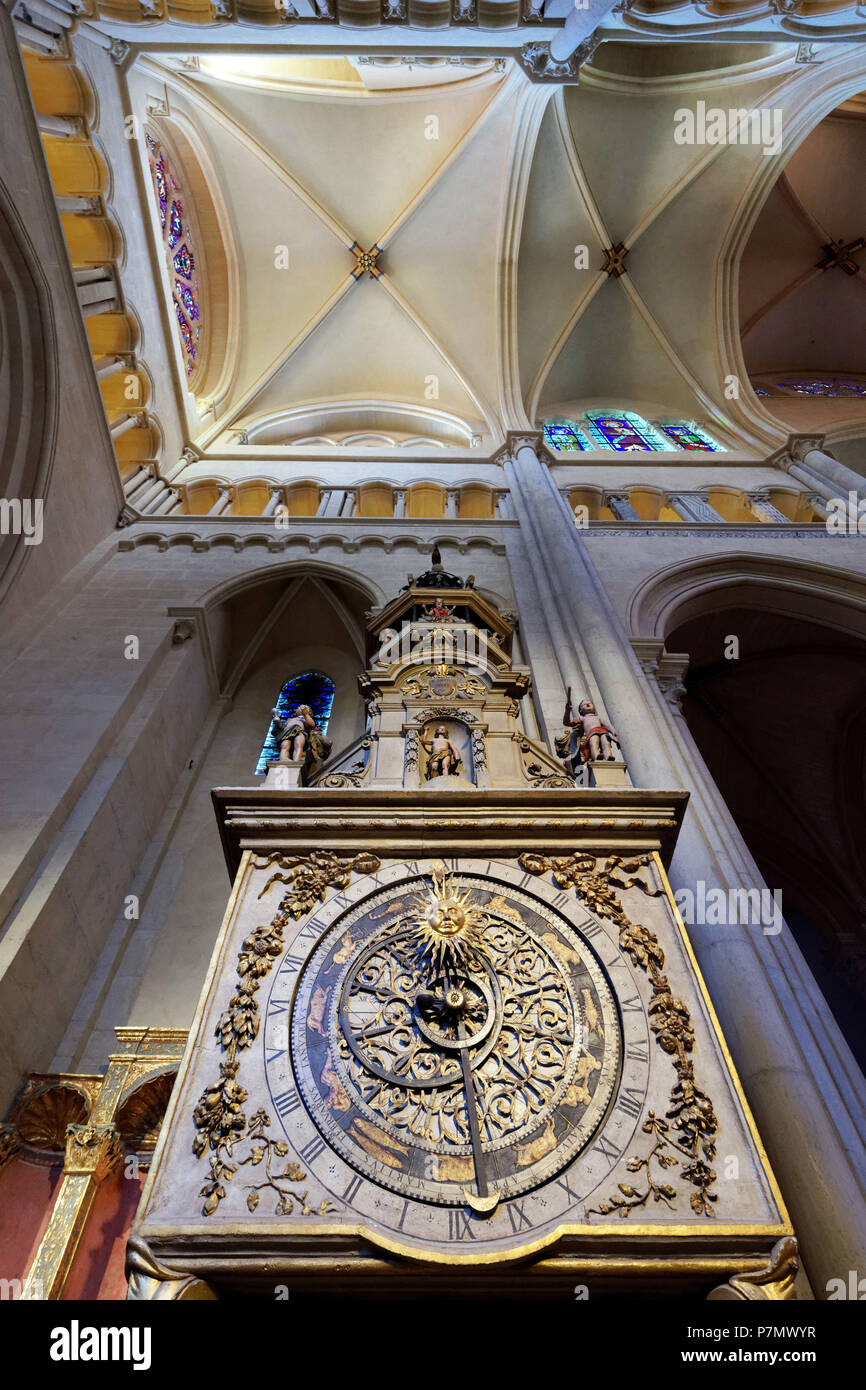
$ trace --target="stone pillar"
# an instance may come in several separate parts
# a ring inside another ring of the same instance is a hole
[[[345,494],[342,489],[323,489],[316,515],[318,517],[336,517],[340,514]]]
[[[269,500],[262,514],[265,519],[274,516],[278,507],[281,503],[283,499],[283,491],[281,486],[272,486],[268,489],[270,494]]]
[[[641,518],[630,502],[628,492],[609,493],[605,500],[617,520],[641,522]]]
[[[750,501],[753,511],[758,519],[786,524],[790,524],[790,519],[771,503],[768,496],[760,493],[750,495]]]
[[[820,1297],[830,1279],[863,1266],[866,1255],[866,1204],[859,1174],[866,1174],[866,1130],[861,1073],[786,925],[774,936],[754,927],[729,925],[693,927],[691,940],[797,1230],[810,1280]],[[693,886],[699,879],[726,891],[766,886],[689,732],[676,700],[682,686],[682,662],[659,672],[668,700],[654,674],[664,643],[656,638],[657,653],[644,654],[644,672],[589,558],[584,540],[540,455],[540,436],[510,438],[503,462],[531,564],[531,577],[548,624],[564,679],[594,697],[600,712],[606,705],[622,738],[632,777],[646,788],[688,788],[692,796],[673,865],[673,882]]]
[[[859,511],[866,511],[866,478],[831,457],[822,450],[824,435],[791,435],[786,445],[769,459],[769,463],[786,469],[788,473],[827,501],[834,499],[847,501],[849,492],[856,493]]]
[[[671,496],[670,503],[684,520],[700,523],[722,523],[724,519],[706,500],[696,495],[677,493]]]
[[[131,505],[137,507],[139,501],[151,488],[154,478],[155,466],[150,464],[142,464],[138,472],[126,490],[126,500]]]
[[[150,485],[141,489],[134,499],[128,499],[139,512],[146,513],[150,508],[150,504],[162,495],[167,485],[162,478],[157,477],[152,479]]]
[[[232,502],[234,494],[234,489],[230,486],[224,486],[219,488],[219,492],[218,499],[206,514],[207,517],[218,517],[224,514]]]

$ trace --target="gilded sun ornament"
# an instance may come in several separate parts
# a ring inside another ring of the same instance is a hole
[[[418,943],[421,957],[437,968],[465,966],[476,960],[482,949],[482,931],[487,922],[487,914],[473,900],[470,890],[458,888],[453,878],[444,872],[438,877],[434,869],[431,886],[427,891],[416,894],[410,904],[412,912],[411,927]]]

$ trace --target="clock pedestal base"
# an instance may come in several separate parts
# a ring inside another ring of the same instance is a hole
[[[269,786],[213,793],[234,886],[136,1222],[131,1260],[134,1297],[207,1297],[205,1291],[274,1297],[275,1287],[334,1296],[573,1298],[576,1285],[587,1285],[590,1297],[711,1295],[715,1299],[790,1297],[795,1257],[791,1227],[664,875],[687,795],[630,788],[514,792],[472,788],[438,792],[346,789],[281,791]],[[486,1192],[499,1198],[491,1212],[478,1212]]]

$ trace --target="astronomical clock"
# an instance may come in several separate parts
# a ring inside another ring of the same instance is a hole
[[[575,782],[517,719],[528,676],[510,664],[509,624],[455,578],[435,569],[404,592],[401,612],[423,635],[446,617],[488,635],[485,653],[419,652],[371,662],[361,684],[373,709],[363,745],[321,766],[273,765],[264,786],[214,792],[234,887],[129,1250],[130,1296],[189,1298],[312,1290],[328,1294],[405,1292],[567,1297],[684,1291],[731,1299],[790,1296],[797,1262],[790,1226],[667,885],[665,870],[684,808],[685,794]],[[441,728],[457,763],[426,778],[422,757],[448,757],[426,731]],[[400,605],[378,619],[393,632]]]

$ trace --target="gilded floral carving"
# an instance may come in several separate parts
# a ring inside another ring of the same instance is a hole
[[[612,855],[600,869],[593,855],[580,853],[560,858],[528,853],[519,857],[523,869],[535,874],[549,873],[561,889],[573,888],[579,899],[592,911],[612,921],[618,929],[620,949],[651,979],[652,995],[648,1009],[649,1024],[659,1048],[672,1058],[677,1080],[671,1092],[669,1106],[663,1118],[649,1110],[641,1130],[653,1140],[645,1154],[629,1157],[628,1172],[643,1175],[639,1186],[622,1182],[612,1197],[586,1214],[629,1216],[632,1211],[654,1201],[673,1207],[678,1195],[675,1186],[659,1179],[669,1170],[679,1168],[679,1176],[694,1188],[689,1201],[694,1213],[711,1217],[719,1195],[711,1191],[717,1176],[710,1165],[716,1154],[715,1139],[718,1125],[711,1099],[697,1086],[692,1055],[696,1041],[688,1005],[674,996],[664,968],[665,956],[657,937],[646,927],[629,919],[615,891],[636,888],[649,896],[661,895],[636,874],[651,859],[646,854],[627,860]]]

